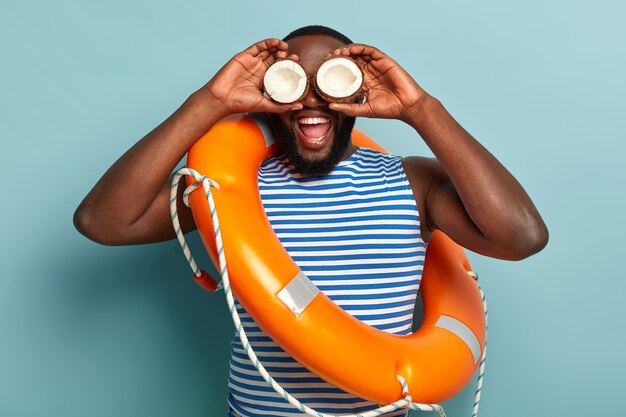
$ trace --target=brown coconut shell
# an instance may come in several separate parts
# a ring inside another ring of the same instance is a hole
[[[318,95],[328,102],[341,103],[349,103],[354,102],[357,97],[361,95],[363,91],[364,75],[362,68],[360,66],[353,58],[344,56],[332,56],[324,61],[323,66],[324,63],[334,59],[346,59],[352,61],[359,70],[361,74],[361,84],[359,87],[352,95],[343,97],[337,97],[330,95],[319,88],[317,80],[317,73],[313,80],[313,84],[316,91]]]
[[[275,65],[283,61],[290,61],[302,68],[305,75],[306,82],[304,90],[302,94],[296,99],[292,101],[288,102],[284,102],[278,101],[268,93],[265,83],[265,75],[264,73],[263,82],[264,96],[268,97],[269,99],[278,104],[289,104],[297,102],[301,100],[308,94],[310,87],[310,82],[309,77],[306,76],[306,72],[302,66],[297,62],[293,60],[286,58],[282,58],[276,60],[266,71],[266,73]]]

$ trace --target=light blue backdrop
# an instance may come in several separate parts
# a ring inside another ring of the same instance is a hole
[[[517,263],[470,256],[487,294],[490,308],[489,354],[481,415],[513,417],[535,415],[589,416],[603,413],[620,414],[626,362],[623,358],[626,281],[622,259],[626,196],[624,182],[626,66],[623,1],[511,1],[243,2],[221,7],[212,2],[116,1],[101,2],[4,0],[0,8],[0,135],[2,146],[2,247],[0,261],[0,417],[60,416],[221,416],[225,409],[228,343],[232,330],[222,295],[205,294],[194,284],[176,241],[137,247],[102,247],[83,238],[72,227],[72,214],[79,202],[109,166],[137,140],[168,116],[189,94],[208,80],[231,56],[261,38],[284,35],[297,26],[320,23],[335,27],[356,40],[377,46],[397,60],[469,130],[511,170],[535,201],[552,233],[549,245],[541,254]],[[361,120],[357,125],[397,154],[428,154],[428,149],[410,129],[397,121]],[[471,415],[472,387],[447,404],[450,417]],[[192,242],[198,254],[202,250],[196,235]]]

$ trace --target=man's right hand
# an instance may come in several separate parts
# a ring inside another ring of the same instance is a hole
[[[217,105],[216,109],[220,112],[222,117],[230,114],[241,113],[260,113],[264,112],[275,113],[297,110],[302,107],[302,103],[278,104],[263,96],[263,78],[266,71],[276,60],[287,58],[294,60],[299,58],[295,55],[288,56],[287,49],[287,43],[275,38],[270,38],[265,40],[258,42],[236,55],[225,65],[216,74],[199,92]]]
[[[278,59],[287,58],[297,60],[297,55],[288,56],[286,43],[276,39],[268,39],[257,43],[233,57],[207,84],[191,95],[175,113],[136,144],[114,163],[88,194],[77,209],[74,218],[75,227],[87,237],[102,244],[115,245],[139,244],[167,240],[175,237],[169,212],[170,174],[192,145],[219,120],[230,114],[264,112],[282,112],[301,108],[301,103],[279,105],[263,96],[262,82],[266,69]],[[179,201],[178,206],[179,217],[183,233],[192,230],[195,226],[191,211]],[[184,186],[179,186],[178,195],[182,196]]]

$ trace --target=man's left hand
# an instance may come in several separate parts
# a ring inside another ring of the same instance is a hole
[[[363,44],[351,44],[342,49],[333,50],[332,56],[348,56],[354,59],[362,69],[364,74],[363,91],[366,101],[362,103],[343,104],[333,103],[329,104],[330,109],[338,111],[348,116],[398,119],[408,122],[412,110],[428,95],[402,67],[395,61],[376,48]]]

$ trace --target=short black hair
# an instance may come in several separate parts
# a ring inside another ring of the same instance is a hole
[[[353,43],[351,39],[334,29],[325,26],[319,25],[309,25],[296,29],[282,39],[286,42],[292,39],[300,36],[315,35],[323,35],[331,37],[336,39],[347,45]]]

